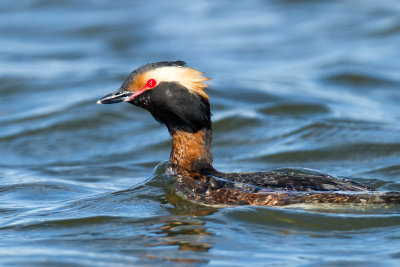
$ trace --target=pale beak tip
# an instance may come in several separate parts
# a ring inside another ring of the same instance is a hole
[[[95,103],[98,104],[103,104],[101,100],[99,100]]]

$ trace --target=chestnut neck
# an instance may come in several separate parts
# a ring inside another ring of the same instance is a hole
[[[174,174],[182,176],[195,177],[211,174],[214,170],[212,166],[212,154],[211,150],[212,136],[212,132],[211,127],[207,127],[195,132],[190,132],[179,130],[171,130],[170,132],[172,136],[172,148],[170,156],[170,169]]]

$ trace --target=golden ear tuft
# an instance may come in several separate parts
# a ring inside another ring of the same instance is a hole
[[[204,73],[192,68],[183,66],[167,66],[154,69],[147,72],[142,75],[141,79],[145,80],[150,79],[155,79],[158,83],[163,82],[175,82],[180,84],[185,87],[191,92],[196,93],[202,97],[208,100],[209,98],[203,88],[210,86],[204,82],[211,80],[203,75]]]
[[[206,82],[211,79],[204,76],[203,75],[204,73],[192,68],[186,68],[186,72],[187,71],[181,81],[177,81],[180,83],[190,90],[191,91],[196,93],[208,100],[209,98],[204,89],[210,86]]]

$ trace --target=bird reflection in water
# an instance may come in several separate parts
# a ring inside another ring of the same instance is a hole
[[[142,257],[155,260],[168,260],[173,262],[196,263],[208,263],[208,254],[203,252],[207,252],[213,247],[213,238],[214,234],[208,231],[205,226],[205,222],[200,221],[191,216],[178,216],[163,220],[158,224],[152,224],[146,232],[149,234],[139,236],[148,241],[146,247],[154,247],[154,253],[149,252],[153,250],[147,250],[146,254]],[[165,249],[165,246],[170,246],[172,249]],[[158,247],[162,247],[162,249],[157,250]]]

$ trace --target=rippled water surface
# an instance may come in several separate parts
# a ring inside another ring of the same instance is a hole
[[[184,60],[213,78],[209,90],[213,115],[215,168],[228,172],[288,169],[326,173],[339,177],[347,177],[380,190],[400,190],[400,4],[397,0],[304,1],[87,1],[5,0],[0,2],[0,256],[0,266],[122,266],[126,265],[219,266],[271,265],[334,266],[340,265],[375,266],[399,265],[400,258],[400,207],[312,207],[279,208],[249,207],[211,208],[188,202],[179,197],[172,188],[173,178],[163,174],[170,147],[169,133],[145,111],[127,104],[106,106],[94,104],[97,99],[115,90],[132,70],[145,63],[166,60]]]

